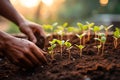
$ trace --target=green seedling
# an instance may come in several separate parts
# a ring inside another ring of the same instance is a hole
[[[68,25],[68,23],[66,21],[62,26],[64,27],[62,28],[66,28]]]
[[[113,25],[111,25],[107,27],[104,27],[105,29],[106,38],[108,35],[109,29],[113,27]]]
[[[59,36],[60,34],[60,40],[63,40],[63,36],[65,33],[64,32],[64,28],[62,26],[58,26],[56,30],[55,29],[55,33],[57,33],[58,34],[58,38],[59,40]]]
[[[60,48],[61,57],[62,55],[62,49],[65,42],[64,40],[57,40],[57,42],[60,46],[61,50]]]
[[[63,29],[63,31],[66,35],[67,31],[68,23],[66,22],[62,25]]]
[[[72,44],[69,42],[67,41],[69,40],[65,41],[64,45],[66,46],[69,54],[69,60],[71,57],[70,49],[72,48]]]
[[[101,30],[99,26],[94,26],[93,28],[94,34],[96,39],[97,37],[97,35],[100,30]],[[96,41],[95,39],[95,43],[96,45]]]
[[[94,47],[97,48],[97,53],[98,55],[100,53],[100,49],[102,45],[98,45]]]
[[[68,27],[67,30],[68,33],[74,33],[78,32],[78,29],[74,27]]]
[[[100,36],[100,38],[94,38],[94,39],[99,41],[101,46],[102,43],[102,56],[104,54],[104,50],[106,39],[106,37],[104,33],[101,33]]]
[[[74,27],[68,27],[67,30],[68,35],[67,36],[67,41],[69,39],[70,41],[71,37],[70,38],[71,35],[70,34],[79,32],[78,31],[78,29]]]
[[[88,26],[87,25],[83,25],[83,24],[78,22],[77,25],[79,28],[79,29],[82,33],[86,32],[87,29],[88,31]],[[83,36],[83,43],[85,46],[85,36]]]
[[[51,25],[47,24],[43,25],[43,29],[48,33],[46,34],[51,36],[52,39],[53,37],[54,36],[49,34],[52,33],[53,33],[55,28],[58,24],[57,22],[55,23],[54,23]]]
[[[81,24],[83,23],[78,22],[77,25],[80,31],[80,32],[84,33],[84,31],[88,29],[88,26],[86,25]]]
[[[43,28],[46,32],[50,33],[51,31],[52,33],[53,27],[52,25],[45,24],[44,26],[43,24]]]
[[[86,46],[80,45],[76,45],[77,48],[79,48],[80,52],[79,54],[81,58],[82,54],[83,48]]]
[[[49,42],[51,46],[52,45],[55,44],[57,41],[57,39],[53,39],[53,40]]]
[[[82,38],[87,34],[85,32],[80,35],[76,34],[76,35],[80,40],[80,46],[82,43]],[[85,41],[84,40],[84,42],[85,42]],[[84,45],[84,44],[83,43],[83,45]]]
[[[88,27],[88,35],[87,33],[88,37],[87,40],[89,41],[90,40],[91,30],[92,26],[93,27],[95,23],[92,23],[86,22]]]
[[[49,53],[51,56],[52,60],[54,60],[54,50],[56,46],[55,42],[56,44],[56,39],[53,39],[53,40],[49,42],[51,46],[49,47],[48,48]]]
[[[97,37],[97,33],[101,30],[99,26],[94,26],[93,30],[95,35],[95,39]]]
[[[120,29],[118,28],[117,27],[113,33],[114,41],[114,47],[117,48],[118,42],[118,38],[120,38]]]

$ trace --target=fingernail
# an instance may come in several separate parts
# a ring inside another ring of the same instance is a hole
[[[35,43],[37,42],[37,39],[33,39],[32,42]]]

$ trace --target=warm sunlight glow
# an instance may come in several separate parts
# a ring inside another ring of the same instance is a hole
[[[37,6],[40,0],[20,0],[20,3],[24,6],[29,8]]]
[[[108,4],[109,0],[100,0],[100,4],[104,6]]]
[[[48,6],[51,6],[53,4],[53,0],[42,0],[42,2]]]

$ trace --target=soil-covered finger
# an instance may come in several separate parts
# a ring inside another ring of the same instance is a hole
[[[36,57],[44,64],[48,63],[47,62],[47,60],[43,53],[41,52],[39,48],[36,47],[35,49],[34,47],[32,51]]]

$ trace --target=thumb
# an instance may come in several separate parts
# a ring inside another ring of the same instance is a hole
[[[37,41],[36,37],[35,36],[31,30],[27,33],[27,35],[29,40],[33,42],[34,43],[38,42]]]

